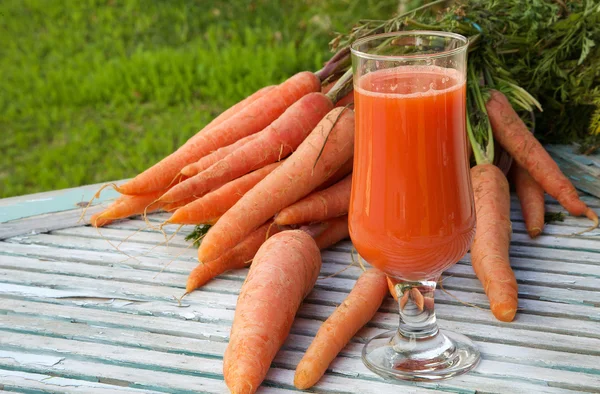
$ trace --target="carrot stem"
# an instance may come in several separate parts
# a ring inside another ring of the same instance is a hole
[[[339,101],[348,94],[353,88],[353,73],[351,67],[342,75],[327,94],[333,103],[337,103]]]

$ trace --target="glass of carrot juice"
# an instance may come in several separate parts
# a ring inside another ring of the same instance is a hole
[[[375,337],[364,346],[362,357],[367,367],[384,377],[411,380],[441,380],[466,372],[477,366],[481,355],[472,341],[463,335],[438,329],[434,308],[434,290],[442,272],[454,264],[467,253],[473,238],[476,220],[470,177],[466,133],[466,62],[468,42],[465,37],[452,33],[428,31],[407,31],[371,36],[357,40],[351,47],[355,96],[356,138],[349,221],[350,236],[357,251],[366,261],[386,273],[394,285],[400,308],[399,329]]]

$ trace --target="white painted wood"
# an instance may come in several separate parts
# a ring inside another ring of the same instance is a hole
[[[517,323],[521,317],[513,325],[496,322],[485,310],[478,314],[473,313],[474,317],[470,318],[469,310],[463,312],[463,316],[454,317],[457,308],[450,308],[447,312],[445,304],[439,308],[440,324],[471,335],[485,341],[512,343],[522,346],[534,346],[548,349],[600,355],[600,342],[597,323],[593,322],[546,318],[537,319],[523,316],[524,323]],[[221,294],[211,297],[196,292],[185,299],[186,308],[178,308],[174,301],[169,304],[155,302],[149,303],[121,298],[119,303],[110,299],[102,300],[81,298],[75,299],[73,303],[92,308],[99,308],[124,311],[135,316],[163,316],[174,317],[188,321],[213,322],[231,324],[235,306],[235,296],[227,297]],[[14,313],[27,313],[28,308],[42,316],[51,316],[55,313],[63,317],[66,313],[71,318],[78,316],[78,310],[50,304],[33,304],[22,301],[5,300],[0,309]],[[313,319],[325,320],[331,313],[334,308],[322,306],[318,308],[307,303],[301,309],[293,331],[299,334],[314,335],[320,324]],[[371,323],[372,328],[382,327],[386,329],[393,329],[397,324],[397,315],[389,313],[378,313]],[[326,294],[313,292],[309,298],[323,299]],[[93,311],[87,311],[79,318],[86,322]],[[114,321],[116,317],[104,318],[100,321],[104,324]],[[468,323],[461,320],[466,318],[474,323]],[[94,309],[94,315],[102,312]],[[373,336],[374,332],[362,335]],[[341,293],[337,300],[343,300]],[[569,330],[570,325],[578,327]],[[482,324],[473,324],[479,320]]]
[[[76,249],[106,251],[112,251],[121,253],[124,261],[134,259],[137,257],[146,256],[165,259],[167,263],[171,258],[185,259],[192,261],[197,261],[197,253],[196,249],[188,248],[178,248],[172,245],[169,248],[164,245],[153,246],[130,242],[123,242],[120,246],[118,241],[113,241],[110,243],[106,240],[95,238],[86,238],[64,235],[40,234],[33,237],[19,237],[8,239],[9,242],[17,242],[23,244],[34,244],[61,247],[67,249]]]
[[[91,227],[80,227],[76,228],[70,228],[54,231],[53,234],[62,235],[84,237],[99,239],[107,239],[119,242],[127,238],[124,243],[139,243],[152,246],[166,243],[165,236],[158,231],[146,232],[138,232],[130,230],[126,230],[116,229],[109,227],[99,229]],[[176,236],[167,244],[170,246],[184,249],[190,246],[190,242],[184,240],[184,236]]]
[[[526,232],[523,224],[516,223],[513,229],[514,231],[512,239],[513,242],[519,242],[538,246],[551,247],[555,247],[559,246],[561,249],[578,248],[584,245],[582,248],[600,252],[600,230],[596,230],[579,235],[573,235],[577,232],[581,231],[581,228],[572,228],[566,227],[567,231],[560,231],[556,230],[547,232],[540,237],[534,240],[530,239]],[[151,232],[135,233],[135,230],[124,230],[113,228],[104,228],[99,230],[91,227],[81,227],[55,231],[54,234],[65,235],[84,236],[95,238],[100,238],[100,233],[103,238],[118,241],[130,237],[127,242],[139,242],[152,245],[159,244],[165,242],[164,236],[157,231]],[[170,243],[170,245],[186,248],[190,243],[186,241],[181,237],[175,237]],[[192,229],[188,226],[187,230]]]
[[[154,370],[150,370],[92,362],[62,357],[59,364],[51,365],[41,365],[35,361],[48,356],[37,353],[23,353],[16,351],[0,351],[0,371],[6,371],[2,368],[34,370],[38,373],[49,374],[60,377],[64,376],[83,381],[95,379],[111,385],[120,389],[125,385],[138,387],[145,392],[156,390],[163,392],[200,393],[207,393],[224,394],[228,392],[224,382],[213,377],[202,377],[178,374]],[[263,387],[257,393],[262,394],[285,394],[291,391],[279,388]]]
[[[222,370],[221,361],[216,359],[203,357],[169,353],[163,353],[145,349],[125,348],[106,344],[86,343],[84,347],[71,340],[42,336],[35,337],[19,333],[5,332],[0,339],[0,346],[14,350],[26,351],[33,350],[37,352],[56,353],[56,349],[61,349],[59,354],[67,358],[84,358],[105,363],[132,366],[143,369],[179,371],[194,375],[207,375],[216,377],[220,376]],[[572,384],[579,389],[595,387],[600,377],[580,372],[561,371],[555,370],[549,378],[553,383],[564,384]],[[365,377],[383,383],[382,379],[368,370],[361,364],[357,365],[355,360],[342,357],[338,357],[331,367],[332,371],[351,378],[360,378]],[[540,379],[544,379],[539,374],[541,368],[521,366],[515,370],[510,364],[483,360],[476,370],[478,374],[489,369],[497,371],[489,375],[507,376],[502,371],[507,370],[514,371],[516,378],[528,371],[532,377],[537,373]],[[292,370],[302,356],[302,352],[288,351],[280,351],[274,362],[277,366]],[[452,381],[436,383],[439,386],[451,388],[453,385]],[[478,381],[481,390],[486,390],[485,383]],[[575,375],[578,380],[574,382]],[[225,344],[222,345],[224,351]]]
[[[101,211],[104,205],[97,205],[89,208],[86,213],[84,221],[80,221],[82,210],[81,208],[57,213],[52,213],[35,216],[0,224],[0,240],[12,237],[31,234],[38,234],[48,232],[54,230],[79,226],[84,226],[91,215]]]
[[[180,307],[173,297],[182,295],[188,272],[197,264],[196,253],[183,238],[193,227],[188,225],[165,246],[163,235],[153,230],[139,217],[97,231],[89,227],[66,227],[47,234],[21,234],[0,243],[0,378],[12,379],[9,389],[66,392],[46,384],[45,376],[67,384],[71,392],[117,392],[125,387],[146,392],[228,392],[222,380],[220,357],[227,343],[237,295],[248,270],[237,270],[226,273],[184,299]],[[470,335],[482,351],[483,361],[474,372],[442,383],[412,385],[387,383],[366,369],[359,360],[363,341],[397,325],[396,304],[388,298],[370,323],[357,334],[336,360],[315,391],[333,393],[432,392],[436,390],[456,392],[532,393],[595,392],[600,385],[600,298],[597,289],[600,284],[600,230],[576,236],[570,235],[589,226],[587,219],[566,217],[564,222],[547,225],[545,235],[535,240],[528,239],[518,205],[513,195],[511,217],[514,232],[510,256],[520,288],[520,310],[515,321],[507,324],[494,320],[488,309],[488,301],[470,266],[468,255],[444,274],[444,291],[436,292],[439,326]],[[348,240],[323,253],[321,277],[301,308],[287,342],[278,355],[261,392],[293,392],[293,368],[322,323],[344,299],[362,271],[357,267],[349,267],[351,244]],[[170,215],[163,213],[148,217],[154,227]],[[565,211],[553,199],[547,198],[548,211]],[[583,197],[590,206],[600,207],[600,199]],[[178,226],[165,226],[165,232],[171,236]],[[132,237],[119,245],[120,252],[114,247],[133,233]],[[59,214],[47,215],[51,223]]]
[[[25,315],[0,316],[0,330],[5,330],[34,335],[48,335],[80,341],[113,344],[122,346],[192,355],[209,355],[217,357],[222,356],[223,344],[201,339],[179,336],[151,333],[123,328],[102,327],[83,324],[75,324],[68,322]],[[597,357],[592,356],[533,348],[527,348],[484,342],[477,343],[486,359],[566,370],[577,370],[592,373],[600,373],[600,368]],[[313,337],[292,334],[283,349],[305,351]],[[351,342],[341,354],[346,357],[359,358],[362,348],[362,344],[357,342]]]
[[[62,267],[70,276],[41,273],[8,269],[0,269],[0,282],[27,285],[41,283],[59,290],[72,290],[85,295],[85,289],[101,289],[104,297],[126,299],[130,298],[152,300],[170,300],[183,294],[186,276],[178,273],[165,272],[158,274],[152,271],[134,270],[128,267],[115,266],[111,267],[89,266],[73,263],[61,263],[45,262],[49,270],[54,266]],[[353,287],[354,279],[335,278],[317,280],[315,295],[309,296],[309,300],[314,299],[320,302],[341,303],[345,294]],[[208,283],[202,290],[206,291],[229,294],[237,293],[245,274],[245,269],[232,272],[222,277],[237,279],[235,281],[216,279]],[[561,300],[566,303],[581,303],[587,299],[575,298],[576,294],[598,294],[590,291],[578,291],[575,295],[569,289],[560,289],[537,286],[521,285],[525,292],[544,294],[544,298],[562,296]],[[444,280],[444,288],[454,294],[456,290],[469,290],[483,293],[480,284],[474,279],[452,277]],[[550,309],[555,313],[573,314],[579,318],[579,311],[586,316],[600,318],[598,308],[576,308],[572,305],[562,304],[553,304]],[[35,265],[37,260],[20,257],[0,256],[0,266],[19,266],[22,261],[22,267]],[[98,297],[98,290],[88,293],[88,297]],[[464,299],[462,293],[458,298],[469,303],[472,297]],[[547,309],[541,309],[540,313],[545,313]],[[338,290],[333,292],[324,289]],[[533,307],[534,313],[538,307]]]
[[[80,264],[84,263],[90,265],[129,267],[138,270],[148,270],[156,273],[164,268],[164,272],[175,272],[187,275],[193,268],[197,266],[197,260],[185,259],[187,260],[176,259],[165,268],[165,260],[155,258],[148,256],[144,256],[124,261],[126,257],[116,251],[95,251],[76,249],[66,249],[53,246],[49,246],[33,244],[0,243],[0,255],[30,257],[38,259],[41,261],[53,261],[72,262],[76,264]]]
[[[68,394],[75,393],[90,394],[88,393],[107,394],[134,393],[155,394],[159,393],[158,391],[137,389],[129,387],[117,386],[113,384],[108,384],[76,379],[72,379],[49,375],[9,370],[0,369],[0,390],[13,391],[27,391],[36,390],[43,392],[63,393]]]

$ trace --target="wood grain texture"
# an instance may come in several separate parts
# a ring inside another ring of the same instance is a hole
[[[197,264],[196,253],[183,238],[193,227],[187,226],[174,236],[177,226],[164,226],[170,242],[137,217],[97,230],[87,226],[74,227],[67,221],[40,235],[38,223],[3,231],[0,223],[0,234],[17,234],[0,242],[0,389],[19,392],[104,393],[130,392],[227,393],[222,377],[222,355],[227,343],[237,297],[248,270],[231,270],[185,298],[180,306],[174,299],[183,293],[187,275]],[[397,326],[397,307],[391,298],[386,299],[372,321],[357,334],[337,358],[314,390],[326,393],[431,393],[435,392],[546,393],[598,392],[600,379],[600,230],[577,236],[571,235],[588,225],[585,219],[566,217],[564,222],[548,224],[542,237],[531,241],[526,233],[517,203],[513,201],[511,215],[514,231],[510,257],[520,289],[519,312],[513,323],[501,323],[492,318],[483,289],[472,271],[469,254],[444,274],[443,289],[436,292],[437,316],[441,327],[470,335],[482,352],[483,361],[473,372],[444,382],[411,384],[383,380],[364,367],[359,356],[366,339]],[[322,253],[324,263],[314,290],[301,306],[291,332],[259,393],[293,393],[293,371],[321,324],[345,298],[362,270],[351,265],[351,242],[345,241]],[[46,223],[57,225],[70,211],[45,215]],[[551,199],[546,200],[548,211],[564,211]],[[150,215],[153,226],[163,221],[167,214]],[[600,199],[584,197],[591,206],[600,207]]]

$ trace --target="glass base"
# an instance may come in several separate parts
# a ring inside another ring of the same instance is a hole
[[[363,349],[362,356],[363,361],[369,369],[385,378],[398,379],[414,381],[430,381],[447,379],[470,371],[477,365],[480,359],[479,351],[470,339],[463,335],[449,331],[439,330],[437,334],[425,339],[418,339],[402,337],[397,331],[389,331],[375,337],[368,342]]]

